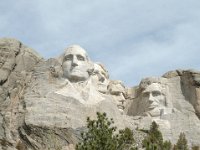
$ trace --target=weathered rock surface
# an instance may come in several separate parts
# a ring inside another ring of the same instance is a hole
[[[86,51],[78,45],[73,45],[67,48],[63,54],[58,58],[53,58],[45,60],[33,50],[25,46],[20,42],[14,39],[10,39],[2,38],[0,42],[0,103],[0,149],[8,149],[12,150],[17,149],[31,150],[50,149],[73,149],[80,137],[80,133],[85,130],[86,120],[87,117],[95,118],[97,111],[102,112],[106,112],[108,116],[113,118],[118,128],[130,127],[137,135],[137,141],[141,143],[141,140],[144,135],[135,130],[135,128],[144,129],[148,128],[152,121],[156,121],[159,125],[165,139],[168,139],[174,142],[178,139],[180,132],[185,132],[190,144],[200,145],[200,72],[192,70],[177,70],[168,72],[161,77],[154,77],[143,79],[139,85],[132,88],[126,88],[121,81],[113,81],[109,79],[109,74],[103,65],[91,61]]]
[[[65,132],[69,130],[70,132],[67,137],[63,142],[58,144],[59,146],[64,147],[70,144],[75,144],[78,140],[80,133],[81,129],[85,127],[87,115],[94,119],[96,116],[96,112],[106,112],[108,116],[113,118],[116,124],[119,128],[123,128],[126,126],[131,126],[131,124],[124,120],[128,120],[122,113],[119,109],[115,98],[121,95],[121,93],[125,91],[123,86],[123,91],[117,90],[117,94],[110,93],[107,89],[109,81],[107,73],[101,64],[98,68],[96,64],[86,60],[85,53],[81,48],[81,51],[78,51],[78,54],[71,54],[71,53],[64,58],[61,56],[61,60],[51,59],[41,63],[36,66],[34,71],[32,80],[29,88],[24,96],[24,100],[26,105],[25,121],[26,127],[33,129],[36,128],[44,127],[50,130],[55,129],[59,129]],[[46,135],[38,135],[38,133],[31,132],[31,136],[29,136],[25,129],[23,136],[28,137],[35,144],[34,149],[55,148],[47,144],[51,141],[47,141],[46,143],[40,143],[35,140],[35,134],[41,138],[46,138]],[[70,49],[75,48],[75,53],[80,49],[76,46]],[[72,67],[72,69],[66,70],[63,66]],[[76,60],[81,58],[80,62],[73,62]],[[79,66],[83,66],[88,69],[82,68],[78,68]],[[58,141],[62,141],[60,140],[64,137],[60,136]],[[90,67],[94,64],[94,68]],[[85,73],[79,73],[85,71]],[[57,134],[53,132],[52,134]],[[67,63],[64,65],[62,64]]]
[[[0,149],[14,149],[20,141],[19,133],[18,128],[23,125],[24,111],[25,111],[24,95],[25,90],[28,85],[31,78],[32,71],[35,66],[38,62],[43,61],[42,57],[41,57],[35,52],[31,49],[27,47],[20,42],[14,39],[2,38],[4,39],[0,39],[0,96],[0,142],[1,144]]]
[[[178,137],[181,132],[185,133],[187,138],[190,145],[200,145],[200,131],[199,108],[199,78],[200,74],[198,71],[190,70],[177,70],[175,71],[171,71],[163,75],[163,77],[155,78],[155,77],[143,79],[138,87],[134,87],[131,92],[133,96],[131,101],[127,102],[126,111],[128,116],[133,116],[138,128],[145,129],[149,128],[152,121],[156,121],[159,125],[165,139],[170,140],[173,142],[177,141]]]

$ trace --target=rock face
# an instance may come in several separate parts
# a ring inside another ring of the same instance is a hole
[[[20,135],[18,130],[24,123],[23,119],[24,117],[25,108],[24,97],[25,90],[29,83],[32,75],[33,69],[40,61],[45,61],[38,54],[31,49],[27,47],[20,42],[14,39],[8,39],[4,38],[0,40],[0,96],[0,142],[1,144],[0,149],[13,149],[20,143],[21,143],[20,139]]]
[[[1,94],[0,99],[0,149],[21,149],[25,150],[56,149],[73,149],[80,137],[80,133],[85,130],[86,120],[87,117],[95,118],[97,111],[102,112],[106,112],[108,116],[113,118],[117,127],[120,128],[128,127],[134,130],[135,128],[143,129],[148,128],[152,121],[156,121],[159,125],[165,139],[176,141],[180,132],[184,132],[189,140],[190,145],[200,145],[200,81],[200,73],[192,70],[178,70],[169,72],[160,77],[144,78],[139,85],[132,88],[126,88],[121,81],[114,81],[109,79],[109,74],[102,64],[92,62],[84,49],[77,45],[73,45],[67,48],[59,58],[53,58],[46,60],[42,59],[38,54],[18,41],[13,39],[0,39],[0,85],[0,90]]]
[[[178,75],[173,72],[166,74],[159,78],[147,78],[143,79],[135,92],[131,102],[127,106],[127,115],[132,116],[139,129],[147,129],[151,123],[153,121],[157,122],[163,134],[165,139],[170,140],[173,142],[177,141],[178,137],[181,132],[185,133],[187,138],[190,145],[199,145],[200,131],[200,121],[198,117],[198,109],[195,109],[195,104],[197,104],[198,99],[196,98],[198,86],[195,84],[190,83],[187,81],[194,81],[190,79],[193,79],[192,75],[195,72],[187,71],[183,71],[183,73]],[[188,77],[188,73],[190,74]]]

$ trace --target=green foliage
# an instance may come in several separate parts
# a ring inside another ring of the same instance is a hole
[[[163,150],[171,150],[172,148],[172,143],[169,141],[165,141],[163,144]]]
[[[200,147],[198,146],[192,146],[192,150],[200,150]]]
[[[159,130],[159,126],[155,123],[157,122],[152,122],[150,129],[147,133],[147,135],[143,141],[142,144],[143,144],[143,148],[145,148],[147,150],[170,150],[172,146],[170,141],[163,141],[163,137],[161,132]]]
[[[117,139],[117,150],[122,150],[126,149],[126,150],[130,148],[133,144],[134,143],[133,132],[128,128],[123,129],[125,130],[121,130],[120,129],[119,134],[116,135]],[[131,149],[134,150],[134,148]]]
[[[97,112],[97,120],[91,120],[88,116],[87,121],[87,132],[81,133],[82,141],[76,145],[76,150],[137,150],[138,148],[134,146],[135,144],[133,136],[133,132],[128,128],[123,129],[125,130],[121,130],[120,129],[118,133],[116,133],[117,127],[113,126],[114,122],[113,119],[111,119],[107,118],[106,113],[101,113]],[[173,148],[170,141],[164,141],[163,138],[162,134],[159,130],[159,126],[155,123],[157,122],[152,122],[151,127],[150,125],[150,130],[144,130],[142,131],[148,134],[142,142],[142,145],[145,150],[189,150],[187,143],[187,141],[184,133],[181,133],[177,142]],[[200,150],[198,146],[194,146],[193,145],[192,150]]]
[[[82,142],[78,143],[76,146],[76,150],[134,150],[134,148],[132,148],[132,146],[134,142],[133,135],[132,131],[128,128],[123,129],[125,130],[120,130],[118,134],[115,134],[117,128],[113,126],[114,122],[113,119],[109,119],[106,117],[106,113],[101,113],[97,112],[97,120],[91,120],[88,116],[87,121],[87,125],[88,131],[84,133],[81,134],[82,140]]]
[[[174,146],[173,150],[189,150],[187,143],[187,140],[184,133],[180,133],[179,138],[177,142]]]

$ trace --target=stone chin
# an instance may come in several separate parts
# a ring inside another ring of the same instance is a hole
[[[156,108],[163,107],[165,106],[163,105],[162,105],[156,102],[152,102],[154,103],[150,104],[148,108],[151,110]]]
[[[158,105],[151,105],[147,108],[149,108],[149,110],[154,110],[152,109],[158,108]]]
[[[157,106],[156,108],[152,109],[147,112],[151,117],[160,117],[161,115],[161,110],[163,109],[159,109]]]
[[[86,73],[82,73],[79,71],[75,71],[71,72],[71,73],[67,75],[67,79],[68,77],[69,81],[74,82],[84,81],[88,79],[89,77],[90,76]]]

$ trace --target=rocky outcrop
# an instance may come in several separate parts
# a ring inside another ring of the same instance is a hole
[[[121,108],[119,112],[117,97],[125,92],[124,87],[120,81],[120,85],[123,87],[122,91],[112,92],[116,85],[110,85],[109,91],[107,88],[110,82],[108,73],[104,67],[104,66],[99,63],[93,63],[82,48],[76,45],[69,48],[68,49],[69,54],[64,53],[58,58],[53,58],[46,60],[43,59],[31,49],[26,47],[18,41],[13,39],[1,39],[1,46],[8,54],[12,53],[12,55],[8,57],[2,52],[2,60],[6,60],[2,64],[2,71],[6,70],[6,78],[1,80],[2,85],[1,88],[2,95],[1,96],[2,101],[1,105],[0,128],[1,132],[0,139],[2,142],[1,149],[68,149],[78,141],[80,137],[80,132],[85,131],[86,119],[88,116],[95,119],[97,111],[102,112],[106,112],[108,116],[114,118],[116,124],[120,129],[131,123],[122,123],[127,118],[121,114],[124,108]],[[71,70],[67,68],[72,67]],[[74,54],[70,52],[76,52]]]
[[[107,89],[109,81],[106,70],[100,65],[97,68],[97,63],[93,63],[85,60],[85,62],[73,62],[73,60],[68,60],[71,62],[63,62],[66,60],[61,56],[61,59],[51,59],[41,63],[36,66],[32,76],[33,76],[30,85],[27,89],[27,91],[24,96],[24,101],[26,105],[25,111],[26,110],[24,122],[25,122],[27,128],[32,129],[27,131],[24,127],[22,127],[23,135],[22,137],[28,137],[25,141],[27,146],[30,143],[36,143],[31,147],[34,149],[54,149],[58,146],[64,148],[69,145],[75,145],[78,141],[80,137],[80,133],[84,130],[86,123],[86,119],[89,115],[93,120],[96,116],[96,112],[105,112],[115,120],[116,125],[120,128],[124,128],[126,124],[130,126],[128,122],[124,124],[126,117],[122,115],[118,108],[116,99],[113,98],[117,95],[113,96]],[[46,132],[47,128],[53,136],[58,136],[58,140],[63,142],[52,145],[47,143],[52,143],[46,134],[40,134],[34,131],[40,128],[41,132]],[[67,56],[71,59],[80,55],[85,56],[85,52],[81,49],[78,54]],[[53,131],[55,130],[59,130],[65,133],[65,137]],[[46,143],[41,143],[37,141],[45,142],[45,140],[37,140],[36,136],[40,139],[46,139]],[[67,70],[62,66],[73,67]],[[87,68],[75,68],[82,65]],[[75,51],[77,50],[77,46],[75,46]],[[94,65],[94,69],[90,67]],[[73,72],[74,67],[76,71]],[[78,71],[84,72],[82,74]],[[64,65],[63,63],[68,63]]]
[[[170,79],[174,77],[180,77],[181,87],[182,92],[186,100],[190,103],[191,103],[195,110],[196,115],[200,118],[200,72],[195,70],[175,70],[177,71],[172,71],[167,73],[162,76]],[[175,76],[173,75],[176,74]]]
[[[86,129],[86,119],[88,116],[94,119],[96,116],[96,112],[106,112],[109,117],[113,118],[118,128],[130,127],[136,135],[137,140],[140,144],[144,134],[134,129],[148,129],[152,121],[156,121],[159,125],[165,139],[175,142],[178,138],[179,132],[185,132],[190,144],[200,145],[199,138],[200,140],[200,105],[200,73],[193,70],[181,70],[171,71],[165,74],[161,77],[144,78],[139,85],[132,88],[125,87],[121,81],[109,79],[109,75],[102,63],[92,62],[84,49],[77,45],[73,45],[69,47],[57,58],[53,58],[45,60],[33,50],[25,46],[20,42],[14,39],[8,39],[4,38],[0,40],[0,96],[0,149],[8,149],[12,150],[17,149],[31,150],[50,149],[74,149],[74,145],[80,140],[80,133]]]
[[[23,123],[24,113],[24,101],[23,101],[25,89],[27,88],[32,75],[32,71],[36,64],[44,60],[38,54],[31,49],[27,47],[20,42],[14,39],[2,38],[4,39],[0,39],[0,96],[0,134],[0,140],[1,144],[0,149],[12,149],[16,146],[20,139],[18,129]]]
[[[177,70],[168,72],[161,77],[156,77],[146,78],[142,80],[139,86],[133,88],[131,94],[132,100],[128,102],[126,109],[127,115],[132,116],[139,129],[148,129],[152,121],[156,121],[159,125],[165,139],[170,140],[173,142],[177,140],[180,133],[184,132],[189,140],[189,145],[199,145],[200,131],[199,108],[199,99],[198,95],[199,87],[199,80],[200,74],[198,71],[190,70]]]

